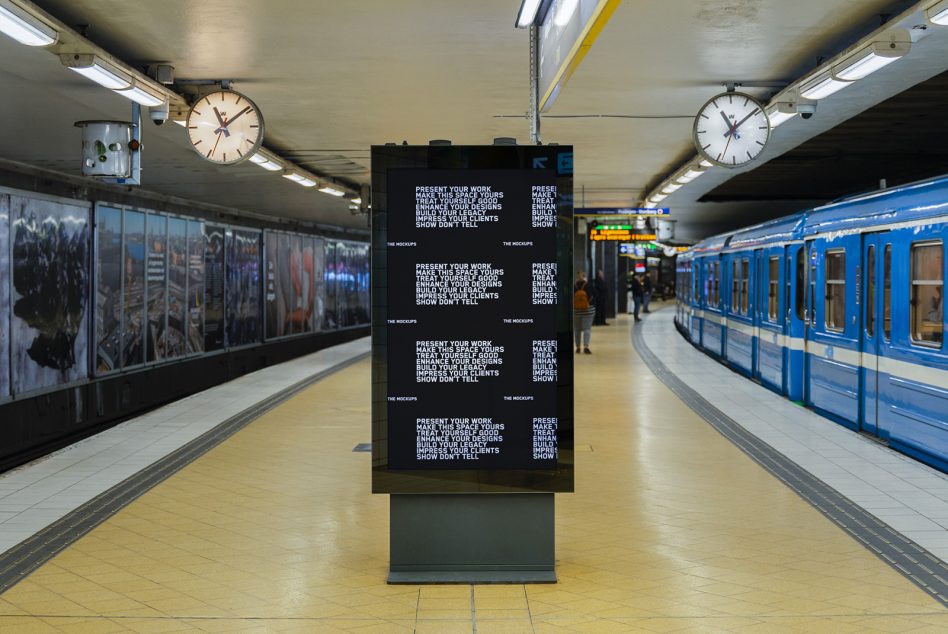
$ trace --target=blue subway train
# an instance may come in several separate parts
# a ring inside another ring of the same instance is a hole
[[[945,245],[948,240],[948,176],[854,197],[702,241],[678,257],[676,326],[693,344],[735,370],[849,428],[877,437],[895,449],[948,472],[948,353],[945,348],[944,282],[946,275]]]

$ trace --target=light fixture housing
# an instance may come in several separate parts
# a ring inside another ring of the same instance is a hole
[[[329,185],[325,185],[317,190],[319,191],[333,196],[340,197],[345,195],[345,191],[337,189]]]
[[[659,203],[663,201],[668,197],[664,194],[655,194],[649,197],[647,202],[654,204]]]
[[[700,166],[704,168],[709,168],[714,167],[712,163],[706,159],[702,158],[699,162],[699,166]]]
[[[0,0],[0,31],[21,43],[30,46],[48,46],[57,42],[59,37],[58,31],[24,9],[16,3],[10,0]]]
[[[838,79],[833,76],[831,71],[827,70],[815,75],[803,82],[800,91],[800,95],[804,98],[818,100],[829,96],[852,84],[854,82]]]
[[[522,0],[516,22],[516,28],[525,28],[534,25],[536,22],[539,10],[543,0]]]
[[[60,58],[63,65],[104,87],[113,90],[125,90],[131,88],[134,80],[131,75],[119,67],[93,54],[62,54]]]
[[[790,101],[780,101],[767,106],[766,113],[770,122],[771,128],[775,128],[785,122],[797,115],[797,111],[796,102]]]
[[[253,163],[268,171],[279,171],[283,169],[282,164],[273,156],[268,152],[261,149],[249,157],[249,160]]]
[[[304,187],[316,187],[317,182],[297,172],[289,171],[281,175],[284,177]]]
[[[835,78],[847,81],[859,80],[897,60],[909,53],[911,49],[911,36],[906,29],[891,29],[884,34],[881,40],[872,42],[860,48],[833,66],[832,73]]]
[[[144,106],[153,107],[159,106],[165,103],[165,97],[161,92],[154,89],[144,83],[137,82],[128,88],[113,90],[118,94],[132,101],[134,101]]]
[[[942,0],[929,7],[925,12],[926,19],[933,24],[944,26],[948,26],[948,0]]]
[[[676,191],[682,187],[682,185],[674,183],[670,183],[660,189],[661,193],[666,194],[670,194]]]

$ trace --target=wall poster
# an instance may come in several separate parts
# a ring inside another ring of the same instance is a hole
[[[225,341],[225,304],[224,289],[225,281],[224,258],[224,227],[211,225],[205,225],[205,272],[204,343],[205,351],[215,351],[223,348]]]
[[[194,354],[203,352],[204,348],[203,328],[204,324],[204,295],[205,289],[204,276],[204,225],[201,221],[189,220],[188,225],[188,282],[187,286],[188,290],[187,309],[188,313],[187,336],[187,354]]]
[[[326,271],[325,275],[326,289],[325,294],[324,329],[334,329],[339,327],[336,309],[337,288],[336,261],[336,242],[328,239],[325,243],[325,251]]]
[[[259,341],[261,312],[260,248],[261,232],[252,230],[228,229],[226,233],[226,330],[225,345],[229,347],[251,344]]]
[[[326,242],[322,239],[314,237],[313,274],[315,287],[314,292],[314,313],[313,318],[314,330],[325,330],[327,327],[325,323],[326,305]]]
[[[168,217],[167,263],[167,315],[165,336],[162,342],[168,359],[186,355],[188,312],[187,308],[188,270],[188,220],[176,217]]]
[[[120,369],[123,342],[122,323],[123,304],[122,297],[122,270],[123,266],[122,245],[122,210],[101,206],[96,209],[97,224],[96,249],[96,313],[95,318],[96,350],[95,373],[101,375]]]
[[[13,283],[11,333],[12,392],[22,393],[69,383],[88,376],[88,336],[89,211],[88,206],[62,203],[43,199],[12,195],[9,199],[12,245],[11,259]]]
[[[0,400],[3,400],[10,395],[10,281],[9,251],[10,245],[9,239],[10,196],[6,194],[0,194]]]
[[[167,355],[167,226],[167,218],[163,215],[147,214],[146,219],[147,238],[146,243],[146,282],[147,316],[145,332],[145,344],[146,360],[150,362],[164,360]]]
[[[146,248],[145,213],[127,210],[124,215],[123,235],[124,239],[123,302],[123,356],[122,365],[123,369],[143,364],[145,360],[145,291]]]
[[[373,199],[374,298],[373,353],[373,492],[380,493],[417,493],[505,491],[569,491],[573,490],[572,317],[572,147],[375,146],[372,152],[373,191],[386,193]],[[341,287],[350,320],[359,306],[357,272],[366,256],[356,245],[337,246],[337,275],[345,279]]]

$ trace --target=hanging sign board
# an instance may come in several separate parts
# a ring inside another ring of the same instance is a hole
[[[589,231],[589,239],[594,242],[603,241],[634,242],[652,241],[656,239],[656,234],[652,233],[641,233],[636,230],[633,225],[617,224],[615,225],[604,225],[592,226]]]
[[[575,216],[661,216],[670,214],[670,208],[648,208],[631,207],[627,208],[579,208],[575,210]]]

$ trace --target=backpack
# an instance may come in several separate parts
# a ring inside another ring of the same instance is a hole
[[[588,310],[590,307],[589,297],[585,287],[577,289],[574,293],[573,307],[577,310]]]

